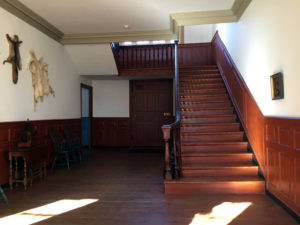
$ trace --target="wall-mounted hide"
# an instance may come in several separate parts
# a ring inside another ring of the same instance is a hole
[[[18,71],[22,69],[21,60],[19,49],[19,47],[22,42],[23,41],[20,41],[18,36],[16,35],[12,36],[14,37],[12,38],[7,34],[6,33],[6,37],[9,44],[9,55],[6,60],[3,61],[3,65],[4,64],[7,62],[12,64],[12,73],[13,83],[16,84],[18,80]]]
[[[52,88],[49,82],[48,73],[48,64],[44,62],[42,57],[38,60],[35,55],[34,51],[30,51],[30,57],[31,57],[28,64],[28,69],[31,71],[32,75],[32,85],[34,89],[34,111],[36,111],[36,105],[38,101],[39,97],[43,102],[43,97],[44,95],[48,95],[50,92],[54,97],[55,95],[54,91]]]

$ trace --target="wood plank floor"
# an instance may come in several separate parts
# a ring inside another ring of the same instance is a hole
[[[96,149],[90,156],[88,160],[80,164],[71,164],[71,171],[60,167],[48,172],[47,178],[43,181],[37,181],[25,192],[21,186],[12,191],[5,189],[10,205],[6,206],[1,199],[0,204],[0,225],[3,217],[48,204],[63,199],[84,199],[88,198],[99,199],[99,201],[42,221],[34,224],[54,225],[81,225],[85,224],[94,225],[138,225],[189,225],[192,221],[195,214],[209,214],[214,207],[226,202],[236,203],[249,202],[253,203],[245,211],[233,220],[230,224],[254,225],[293,225],[299,224],[270,198],[265,195],[176,195],[165,196],[163,192],[162,166],[163,162],[163,153],[156,151],[131,151],[124,149],[110,149],[104,150]],[[199,225],[205,223],[198,223],[194,221],[193,225]],[[206,218],[213,219],[213,217]]]

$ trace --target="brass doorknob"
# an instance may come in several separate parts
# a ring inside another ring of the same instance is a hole
[[[165,112],[163,113],[164,117],[172,116],[171,115],[171,113],[169,112]]]

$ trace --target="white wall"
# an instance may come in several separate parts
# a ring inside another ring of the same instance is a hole
[[[129,117],[129,80],[93,80],[93,117]]]
[[[300,0],[253,0],[252,1],[238,23],[218,24],[216,28],[249,88],[260,108],[265,116],[300,117],[300,103],[299,98],[300,94],[300,90],[299,86],[300,82],[300,31],[299,27],[300,15]],[[270,75],[278,72],[283,72],[284,82],[284,99],[280,100],[271,100],[270,81]]]
[[[80,45],[65,45],[66,49],[79,75],[117,75],[118,72],[113,54],[111,49],[110,44],[82,44]]]
[[[76,118],[80,118],[80,85],[79,76],[73,68],[72,64],[69,59],[63,46],[21,20],[0,8],[0,71],[0,122],[11,121],[19,121],[28,119],[32,120],[55,119]],[[29,52],[32,48],[35,52],[37,57],[44,57],[44,61],[49,64],[49,77],[50,83],[55,92],[55,98],[51,95],[44,97],[44,102],[37,103],[36,112],[34,112],[33,101],[33,93],[31,73],[27,68],[27,64],[29,59]],[[13,84],[12,79],[12,69],[10,64],[2,65],[2,61],[6,59],[9,53],[8,44],[5,36],[7,33],[11,35],[17,34],[23,42],[20,47],[20,52],[22,60],[23,69],[19,73],[18,84]]]
[[[184,26],[184,43],[200,43],[211,42],[212,39],[214,34],[214,25],[210,24],[206,24],[204,25],[198,25],[188,26]]]

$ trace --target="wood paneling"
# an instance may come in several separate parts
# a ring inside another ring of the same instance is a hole
[[[65,128],[71,128],[80,138],[81,130],[80,119],[66,119],[62,120],[47,120],[31,121],[35,127],[37,131],[36,142],[35,144],[41,146],[45,146],[44,151],[47,151],[48,158],[47,163],[51,163],[53,159],[54,153],[49,135],[49,130],[52,129],[61,130],[61,131]],[[17,140],[17,134],[22,125],[25,121],[19,121],[17,122],[4,122],[0,123],[0,184],[8,182],[8,171],[9,167],[8,163],[8,150],[12,149],[16,146]]]
[[[298,150],[300,123],[300,119],[275,118],[269,117],[265,117],[265,126],[266,138],[265,142],[267,158],[267,163],[266,167],[267,175],[267,188],[278,198],[292,209],[299,215],[300,213],[300,194],[299,190],[300,168],[300,153]]]
[[[240,74],[238,71],[217,32],[212,43],[212,48],[215,62],[218,66],[234,104],[240,120],[244,128],[250,144],[255,154],[261,169],[266,179],[267,189],[297,214],[300,215],[300,190],[299,192],[300,178],[300,120],[296,119],[264,117]]]
[[[98,118],[93,118],[93,133],[92,131],[93,139],[93,146],[129,146],[130,142],[130,119],[128,118],[102,118],[96,117]]]
[[[178,63],[180,68],[183,67],[198,66],[207,65],[211,65],[213,62],[211,47],[212,47],[211,43],[202,43],[200,44],[179,44],[178,47]]]

